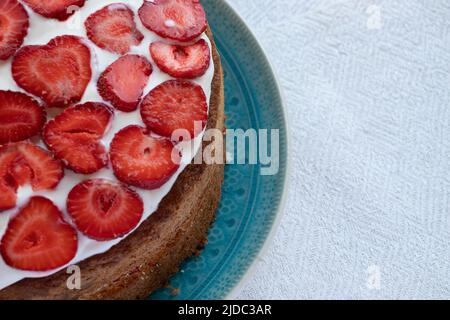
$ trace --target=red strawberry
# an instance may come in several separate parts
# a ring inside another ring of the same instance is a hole
[[[134,12],[124,4],[113,4],[107,6],[91,15],[85,22],[88,38],[98,46],[103,49],[123,55],[129,51],[131,46],[135,46],[140,44],[144,37],[140,31],[138,30],[134,21]]]
[[[162,37],[180,41],[190,41],[196,38],[206,30],[207,24],[206,15],[202,6],[199,0],[154,0],[150,1],[145,1],[139,11],[139,16],[144,26]]]
[[[164,72],[176,78],[180,78],[193,79],[204,75],[210,65],[210,50],[206,41],[202,39],[193,45],[184,46],[180,45],[171,45],[160,42],[155,42],[151,44],[150,51],[153,59],[159,68]]]
[[[49,199],[42,197],[33,197],[10,221],[0,244],[0,252],[6,264],[14,268],[30,271],[49,271],[63,266],[67,264],[75,257],[78,245],[77,234],[73,227],[66,223],[60,210]]]
[[[20,46],[21,46],[28,31],[29,23],[29,17],[24,7],[16,0],[2,0],[0,3],[0,60],[5,60],[12,56]]]
[[[0,90],[0,144],[11,142],[15,142],[27,139],[39,133],[41,130],[46,120],[46,114],[43,108],[33,99],[25,94],[18,92]]]
[[[93,103],[89,102],[84,104],[68,108],[45,126],[43,137],[45,142],[48,147],[55,155],[59,159],[63,160],[67,167],[78,173],[89,174],[93,173],[106,166],[108,160],[106,148],[100,142],[100,140],[108,129],[113,117],[113,112],[109,107],[101,103]]]
[[[53,18],[62,21],[66,20],[72,15],[80,8],[84,6],[86,0],[22,0],[29,6],[37,13],[45,17],[49,18]]]
[[[208,114],[208,108],[205,95],[203,89],[198,85],[188,81],[182,80],[170,80],[158,86],[149,93],[143,100],[141,106],[141,115],[144,122],[148,129],[156,133],[165,137],[171,137],[174,132],[179,129],[183,129],[189,132],[191,137],[197,136],[206,125]],[[196,128],[195,122],[200,123],[199,130]]]
[[[26,46],[19,50],[15,56],[12,65],[12,71],[13,77],[18,85],[30,93],[41,98],[51,107],[64,107],[73,103],[80,101],[91,78],[91,57],[89,48],[82,42],[81,38],[74,36],[63,36],[52,39],[47,45],[41,46]]]
[[[68,196],[67,205],[67,209],[75,224],[79,231],[91,238],[102,241],[115,239],[123,236],[132,231],[137,225],[142,217],[144,208],[142,200],[138,194],[124,185],[101,179],[95,179],[82,182],[73,188]]]
[[[10,168],[11,168],[15,160],[19,156],[14,152],[3,152],[4,147],[0,147],[0,212],[6,210],[14,208],[16,205],[17,198],[16,191],[17,193],[18,184],[15,179],[15,178],[11,176]]]
[[[107,68],[100,77],[97,85],[99,93],[103,99],[110,102],[117,109],[125,112],[129,112],[133,111],[137,108],[152,71],[152,67],[150,63],[145,57],[137,55],[127,55],[118,59]]]
[[[150,137],[144,128],[137,126],[128,126],[116,134],[111,144],[110,153],[110,157],[114,172],[117,178],[123,182],[134,186],[150,190],[158,188],[168,181],[172,175],[176,172],[179,167],[180,159],[180,154],[169,139]]]
[[[30,183],[34,191],[50,190],[56,187],[63,176],[63,169],[61,163],[53,158],[48,152],[28,142],[19,142],[0,146],[0,211],[13,208],[16,204],[16,192],[18,187]]]

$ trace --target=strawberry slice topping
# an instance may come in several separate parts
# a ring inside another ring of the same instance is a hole
[[[76,230],[64,221],[61,211],[49,200],[43,197],[33,197],[10,221],[0,244],[0,252],[6,264],[14,268],[30,271],[49,271],[63,266],[69,263],[76,255],[78,244]]]
[[[67,209],[75,224],[79,231],[92,239],[103,241],[115,239],[123,236],[132,231],[137,225],[142,217],[144,208],[142,200],[138,194],[126,186],[103,179],[96,179],[83,182],[72,189],[68,196],[67,205]]]
[[[41,130],[46,120],[46,114],[43,108],[33,99],[25,94],[19,92],[5,91],[0,90],[0,144],[19,141],[27,139],[39,133]]]
[[[35,12],[45,17],[57,19],[61,21],[65,21],[79,9],[84,6],[86,0],[23,0],[26,4],[32,8]]]
[[[170,179],[170,177],[178,170],[181,159],[179,151],[175,148],[173,143],[167,139],[154,137],[149,135],[144,128],[137,126],[130,126],[121,130],[114,138],[111,144],[110,157],[114,173],[119,180],[125,183],[148,190],[157,189]]]
[[[56,157],[64,162],[67,167],[75,172],[85,174],[90,174],[95,172],[106,166],[108,160],[107,153],[105,146],[101,144],[100,140],[108,129],[113,117],[113,112],[108,106],[102,103],[95,103],[89,102],[84,104],[68,108],[45,126],[43,137],[46,144]]]
[[[144,37],[140,31],[138,30],[134,21],[134,12],[124,4],[112,4],[94,13],[86,20],[85,24],[87,31],[88,38],[98,46],[103,49],[123,55],[129,51],[131,46],[135,46],[140,44]]]
[[[34,191],[40,191],[54,189],[62,178],[64,173],[61,162],[56,160],[46,151],[28,142],[19,142],[0,146],[0,211],[6,210],[15,207],[16,203],[16,192],[18,187],[30,183]]]
[[[82,42],[81,38],[74,36],[63,36],[52,39],[47,45],[41,46],[26,46],[20,49],[15,56],[12,65],[12,73],[14,79],[20,87],[32,94],[41,98],[51,107],[65,107],[73,103],[80,101],[91,78],[91,57],[89,48]]]
[[[107,68],[100,77],[97,85],[99,93],[104,100],[111,102],[112,105],[120,111],[129,112],[136,110],[138,106],[145,87],[152,72],[152,67],[150,63],[145,57],[137,55],[127,55],[118,59]]]
[[[143,100],[141,106],[141,115],[144,122],[148,129],[164,137],[171,137],[176,130],[183,129],[188,131],[191,137],[195,137],[201,133],[206,124],[208,115],[208,108],[205,95],[203,89],[198,85],[188,81],[182,80],[170,80],[154,88]]]
[[[22,4],[21,4],[16,0],[2,0],[0,3],[0,60],[5,60],[12,56],[20,46],[21,46],[28,31],[29,23],[29,18],[27,13]]]
[[[204,75],[210,65],[210,50],[206,40],[200,39],[196,44],[184,46],[182,45],[171,45],[160,42],[155,42],[150,45],[150,52],[153,59],[159,68],[164,72],[176,78],[180,78],[193,79]]]
[[[207,24],[206,14],[199,0],[153,0],[151,1],[145,1],[139,11],[139,16],[144,26],[162,37],[180,41],[190,41],[196,38],[206,30]]]

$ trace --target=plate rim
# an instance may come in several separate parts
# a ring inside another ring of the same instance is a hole
[[[284,217],[288,194],[289,179],[291,171],[291,159],[290,155],[291,151],[291,127],[288,119],[286,115],[286,101],[285,97],[276,68],[268,57],[268,54],[242,16],[227,0],[221,0],[226,7],[238,18],[249,34],[254,40],[257,47],[261,52],[263,57],[267,64],[274,78],[275,85],[276,89],[280,96],[282,116],[286,133],[286,154],[287,156],[282,195],[276,214],[275,218],[263,244],[258,253],[242,276],[234,287],[225,295],[224,300],[235,300],[249,280],[254,276],[263,256],[265,256],[272,245],[281,225],[282,218]]]

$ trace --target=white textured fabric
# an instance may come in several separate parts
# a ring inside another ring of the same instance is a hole
[[[318,298],[333,299],[404,298],[450,298],[450,0],[345,0],[228,0],[255,33],[277,70],[285,94],[287,111],[292,131],[292,163],[290,191],[284,218],[273,244],[240,294],[241,299],[286,299]]]

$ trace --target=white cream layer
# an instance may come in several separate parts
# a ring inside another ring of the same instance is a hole
[[[24,45],[44,45],[57,36],[66,35],[76,35],[85,38],[92,52],[92,66],[93,76],[80,103],[91,101],[98,102],[103,102],[97,91],[96,85],[99,75],[113,62],[118,59],[119,55],[108,52],[99,48],[87,40],[84,22],[88,16],[107,5],[120,2],[127,5],[133,10],[137,27],[144,34],[145,38],[139,46],[133,47],[130,53],[139,54],[146,57],[153,64],[153,72],[144,91],[144,96],[152,89],[171,77],[159,70],[151,58],[149,51],[149,44],[157,40],[163,40],[154,33],[146,29],[142,24],[137,13],[143,1],[131,0],[88,0],[81,10],[65,22],[44,18],[36,14],[24,4],[30,16],[30,26]],[[40,195],[48,198],[54,202],[64,214],[67,221],[71,222],[66,211],[66,199],[69,192],[73,187],[85,179],[94,178],[103,178],[117,181],[110,167],[88,176],[76,174],[69,170],[65,170],[65,175],[55,190],[44,192],[33,192],[30,187],[23,187],[18,190],[18,202],[16,208],[5,212],[0,212],[0,238],[3,236],[10,218],[18,212],[18,208],[26,204],[31,196]],[[181,144],[183,162],[176,174],[164,185],[159,189],[151,191],[133,188],[139,193],[144,203],[144,215],[139,225],[156,211],[162,199],[168,194],[178,177],[190,162],[199,149],[203,137],[203,133],[193,141],[193,149],[189,143]],[[78,232],[78,251],[76,256],[68,265],[73,265],[88,258],[105,252],[120,242],[123,238],[111,241],[101,242],[90,239]],[[0,256],[0,290],[25,278],[36,278],[48,276],[68,266],[49,272],[30,272],[14,269],[6,265]],[[116,110],[114,119],[111,127],[103,139],[103,143],[108,147],[115,134],[124,127],[134,124],[144,126],[138,110],[131,113],[124,113]],[[11,70],[11,59],[5,62],[0,62],[0,89],[25,92],[18,87],[12,77]],[[211,86],[214,73],[214,66],[211,54],[211,64],[205,75],[195,80],[204,90],[209,104],[211,93]],[[48,119],[54,116],[62,110],[48,109]],[[40,146],[46,148],[40,139],[36,138],[34,142]],[[211,48],[211,43],[204,33],[201,37],[206,40]]]

